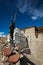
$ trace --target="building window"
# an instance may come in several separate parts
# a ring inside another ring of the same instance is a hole
[[[36,34],[36,38],[38,38],[38,34]]]
[[[25,30],[24,28],[24,32],[25,34]]]

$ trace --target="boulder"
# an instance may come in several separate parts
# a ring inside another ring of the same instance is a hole
[[[11,48],[9,47],[5,47],[3,53],[5,56],[9,56],[12,52]]]
[[[8,60],[10,63],[15,63],[20,59],[20,55],[19,54],[15,54],[11,56],[10,56]]]

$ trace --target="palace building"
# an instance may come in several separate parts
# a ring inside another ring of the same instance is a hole
[[[27,48],[27,46],[30,50],[31,56],[33,60],[34,58],[36,62],[37,61],[39,63],[41,64],[39,65],[43,65],[43,27],[37,27],[39,28],[32,26],[34,27],[30,27],[22,29],[21,30],[17,28],[14,29],[13,37],[14,45],[15,43],[20,44],[20,48],[22,49],[23,48]],[[10,40],[10,38],[8,34],[8,43]]]

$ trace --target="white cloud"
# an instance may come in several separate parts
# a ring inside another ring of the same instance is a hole
[[[1,38],[3,36],[1,35],[0,35]]]
[[[29,14],[29,15],[33,15],[33,17],[32,18],[33,20],[36,20],[37,18],[43,18],[43,1],[41,0],[41,1],[38,0],[18,0],[19,3],[18,5],[19,5],[18,7],[20,12],[25,13],[28,15]],[[40,3],[40,5],[38,7],[37,4],[39,4]],[[41,3],[40,2],[41,2]]]
[[[6,35],[3,35],[4,38]]]
[[[1,35],[5,33],[4,32],[0,32]]]
[[[32,18],[30,19],[36,20],[39,18],[36,16],[32,16]]]
[[[5,32],[0,32],[0,37],[4,37],[7,36],[3,33]]]

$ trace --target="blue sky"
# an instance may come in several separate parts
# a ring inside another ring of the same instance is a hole
[[[17,14],[16,17],[15,26],[19,28],[23,28],[33,26],[38,26],[36,27],[41,26],[43,26],[43,0],[0,0],[0,32],[4,32],[4,34],[8,34],[9,32],[9,25],[11,21],[11,19],[15,13],[16,12],[16,8],[18,8]]]

